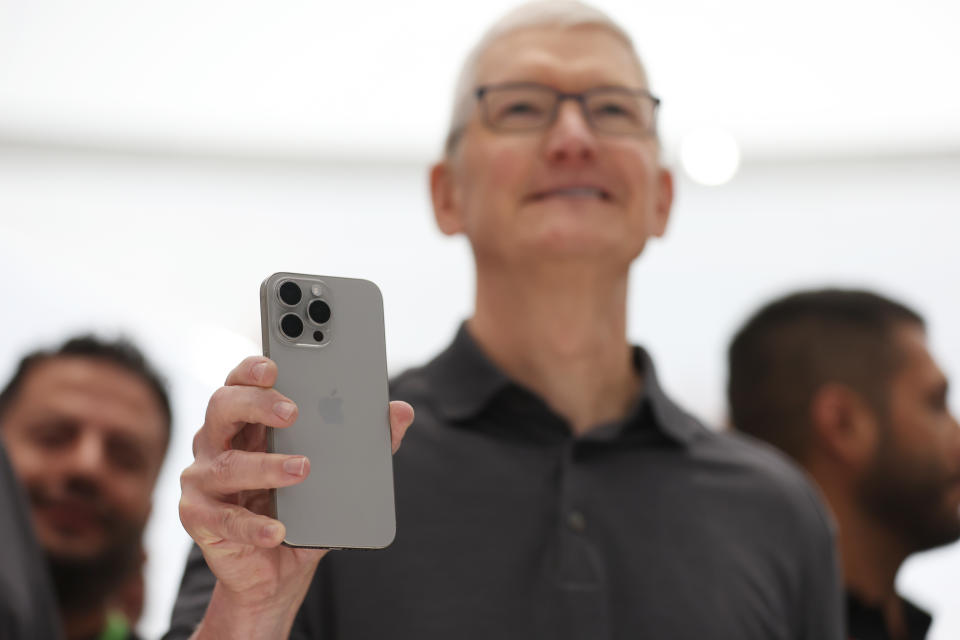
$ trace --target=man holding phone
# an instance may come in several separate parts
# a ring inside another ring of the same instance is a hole
[[[332,554],[279,547],[283,526],[262,514],[264,489],[299,483],[310,467],[303,457],[252,453],[262,449],[262,425],[285,428],[296,412],[272,388],[276,366],[260,357],[243,362],[214,397],[195,443],[196,463],[184,472],[181,519],[199,547],[191,554],[168,637],[423,638],[602,638],[625,637],[836,640],[841,637],[841,599],[828,516],[806,479],[780,458],[737,437],[709,431],[665,397],[648,354],[625,339],[628,270],[649,239],[663,235],[672,205],[673,177],[661,164],[655,125],[656,99],[627,34],[603,13],[574,1],[524,5],[496,23],[469,56],[461,74],[444,158],[429,173],[433,207],[441,231],[468,237],[477,265],[476,308],[449,348],[432,361],[393,380],[391,393],[416,405],[419,422],[396,457],[397,539],[386,550]],[[408,405],[391,406],[395,447],[412,417]]]

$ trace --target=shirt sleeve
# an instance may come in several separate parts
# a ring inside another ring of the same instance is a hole
[[[0,533],[0,632],[0,638],[14,640],[56,640],[61,638],[57,608],[44,559],[35,539],[23,494],[3,448],[0,444]]]
[[[836,542],[836,528],[819,492],[811,486],[807,490],[816,521],[807,540],[803,569],[802,609],[798,612],[800,617],[798,640],[843,640],[845,636],[844,598]]]
[[[337,637],[335,626],[335,617],[332,596],[334,592],[331,586],[331,567],[334,559],[330,553],[320,561],[309,589],[299,610],[290,634],[290,640],[331,640]]]
[[[209,569],[198,546],[194,544],[190,549],[180,587],[173,608],[170,627],[167,633],[163,636],[163,640],[185,640],[190,637],[196,627],[203,617],[211,597],[212,592],[216,582],[216,578]]]

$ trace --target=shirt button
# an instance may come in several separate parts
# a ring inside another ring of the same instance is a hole
[[[586,518],[582,512],[575,510],[570,512],[567,517],[567,523],[570,529],[578,533],[583,533],[586,528]]]

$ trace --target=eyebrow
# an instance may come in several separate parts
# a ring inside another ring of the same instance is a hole
[[[79,422],[75,417],[63,412],[48,407],[44,407],[40,410],[27,413],[24,421],[28,428],[33,428],[38,426],[55,424],[58,425],[67,425],[76,426]]]

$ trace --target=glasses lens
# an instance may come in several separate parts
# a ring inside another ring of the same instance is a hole
[[[617,89],[594,91],[586,95],[585,105],[590,119],[597,131],[615,134],[640,134],[653,132],[655,102],[650,96]]]
[[[535,129],[545,126],[551,117],[556,101],[556,93],[546,87],[491,87],[485,91],[482,98],[485,115],[489,125],[496,130],[517,131]]]

